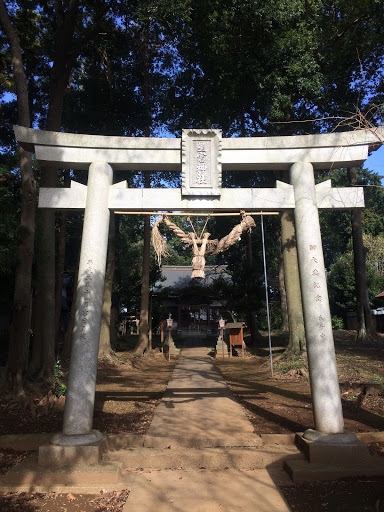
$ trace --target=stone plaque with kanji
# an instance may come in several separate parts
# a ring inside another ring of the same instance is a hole
[[[187,129],[182,131],[182,196],[220,196],[220,191],[222,178],[221,161],[221,130],[195,129]]]

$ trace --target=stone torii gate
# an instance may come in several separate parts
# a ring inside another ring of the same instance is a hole
[[[262,211],[294,209],[302,296],[315,428],[321,434],[343,434],[344,426],[338,380],[318,213],[318,209],[348,209],[365,207],[362,188],[332,188],[330,180],[314,185],[314,169],[361,166],[368,156],[368,151],[378,147],[383,133],[366,130],[318,135],[279,137],[221,138],[221,130],[183,129],[182,138],[141,138],[82,135],[51,132],[15,127],[16,139],[26,150],[34,151],[38,162],[56,164],[58,168],[88,170],[88,186],[71,181],[71,188],[40,189],[39,208],[85,210],[77,292],[76,312],[63,432],[54,436],[51,443],[63,446],[86,445],[101,440],[102,434],[92,429],[100,324],[106,260],[110,211],[219,211]],[[182,171],[182,189],[132,189],[124,182],[113,184],[113,170]],[[290,184],[277,181],[275,188],[227,189],[221,187],[222,170],[283,170],[289,172]]]

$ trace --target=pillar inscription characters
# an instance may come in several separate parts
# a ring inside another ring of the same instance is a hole
[[[66,404],[64,414],[63,433],[55,435],[50,442],[59,445],[82,445],[99,441],[102,437],[101,433],[92,429],[98,356],[101,316],[108,241],[109,220],[110,214],[108,207],[109,187],[112,183],[113,173],[112,168],[105,162],[93,162],[89,167],[86,205],[84,219],[77,289],[75,325],[72,337],[72,344]]]
[[[319,220],[315,189],[314,177],[312,163],[303,161],[295,164],[290,168],[290,183],[294,186],[295,204],[295,217],[297,244],[303,308],[313,408],[315,430],[322,433],[331,434],[341,434],[344,430],[344,426],[331,320]]]

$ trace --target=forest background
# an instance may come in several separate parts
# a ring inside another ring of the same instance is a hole
[[[57,358],[70,353],[71,314],[68,308],[63,322],[62,299],[63,281],[68,288],[76,282],[83,214],[35,210],[39,186],[69,187],[70,178],[86,184],[87,172],[39,166],[32,155],[17,146],[12,129],[13,124],[55,131],[108,135],[180,137],[182,128],[222,128],[224,137],[292,135],[374,128],[382,123],[384,86],[384,6],[381,0],[351,2],[344,0],[213,0],[209,2],[185,0],[96,1],[62,0],[47,2],[0,0],[0,72],[2,91],[0,118],[0,309],[2,333],[1,365],[7,365],[6,384],[15,395],[24,396],[26,379],[52,380]],[[332,169],[316,173],[317,183],[331,178],[334,186],[365,186],[366,207],[362,212],[321,211],[321,224],[334,328],[343,328],[347,311],[359,311],[358,339],[371,339],[375,334],[366,308],[383,306],[375,296],[384,289],[384,200],[380,175],[367,169]],[[161,276],[154,259],[150,257],[150,219],[136,216],[112,216],[100,350],[102,357],[110,355],[121,307],[130,315],[140,315],[140,334],[136,352],[141,355],[147,349],[150,291]],[[295,265],[295,237],[291,212],[264,219],[273,328],[290,331],[290,353],[305,349],[299,290],[292,281]],[[247,320],[254,345],[259,341],[258,330],[266,327],[260,224],[229,251],[208,263],[226,265],[233,284],[217,280],[209,292],[226,297],[228,310],[239,320]],[[181,177],[174,173],[136,173],[115,171],[115,181],[127,180],[131,187],[179,187]],[[287,180],[285,173],[223,173],[225,187],[274,187],[276,179]],[[175,238],[169,238],[171,254],[164,264],[190,264],[191,256]],[[209,231],[221,239],[237,221],[228,218],[210,221]],[[153,310],[154,324],[165,315],[158,300]]]

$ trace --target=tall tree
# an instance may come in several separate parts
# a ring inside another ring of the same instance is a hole
[[[280,242],[279,265],[279,290],[280,294],[281,320],[281,324],[280,328],[283,333],[289,332],[289,321],[287,301],[287,296],[285,283],[285,279],[284,264],[281,244]]]
[[[248,317],[248,324],[251,335],[251,345],[258,346],[262,340],[262,337],[257,326],[257,295],[254,284],[255,264],[253,256],[252,243],[252,232],[250,230],[245,233],[246,241],[246,265],[248,272],[248,276],[246,288],[248,307],[247,315]]]
[[[55,354],[58,354],[59,339],[61,319],[62,301],[65,266],[65,253],[67,238],[67,224],[68,214],[66,210],[63,210],[60,214],[60,218],[58,228],[57,257],[56,259],[57,263],[56,267],[56,284],[55,291],[56,289],[55,304]],[[68,169],[64,171],[64,188],[69,187],[70,183],[70,172]]]
[[[305,335],[299,272],[295,230],[293,212],[287,210],[282,213],[281,232],[281,241],[284,265],[284,271],[287,299],[289,326],[289,340],[287,350],[287,354],[299,354],[305,347]]]
[[[99,358],[108,358],[112,355],[111,338],[111,334],[115,327],[111,320],[112,294],[114,276],[116,263],[115,262],[116,257],[115,244],[115,216],[113,213],[110,217],[110,221],[108,243],[108,251],[105,278],[103,299],[99,349]]]
[[[12,321],[10,333],[10,345],[7,364],[7,381],[10,388],[16,395],[24,395],[24,378],[27,370],[29,351],[31,304],[31,288],[32,266],[34,251],[36,192],[36,184],[33,173],[32,162],[32,155],[20,147],[20,167],[22,183],[22,200],[20,225],[22,234],[22,238],[18,251],[18,259],[15,278],[15,288]],[[9,42],[17,99],[18,119],[20,126],[31,127],[27,79],[25,74],[21,47],[18,35],[9,17],[4,1],[0,0],[0,20]]]
[[[150,137],[152,124],[152,84],[151,75],[153,63],[154,52],[150,41],[151,27],[151,23],[148,25],[144,17],[143,29],[139,31],[136,40],[136,46],[138,54],[138,60],[141,70],[141,75],[143,98],[144,117],[146,121],[145,129],[144,133],[146,137]],[[143,247],[142,270],[140,313],[139,336],[133,353],[142,355],[149,345],[149,310],[150,288],[150,246],[151,242],[150,229],[150,215],[144,215],[144,232]],[[151,188],[151,173],[148,171],[144,171],[144,188]],[[155,38],[157,36],[155,31]]]
[[[362,222],[362,214],[360,209],[356,209],[351,212],[352,233],[354,256],[354,266],[356,287],[357,303],[357,318],[358,324],[357,335],[357,339],[361,341],[365,341],[370,339],[376,335],[371,316],[366,265],[366,248],[364,248]],[[350,186],[356,186],[358,182],[356,168],[348,168],[348,175]]]
[[[94,12],[89,12],[81,6],[79,0],[70,0],[67,2],[57,1],[54,5],[51,22],[53,26],[53,41],[52,66],[50,76],[49,95],[45,128],[50,131],[60,132],[65,94],[72,70],[83,48],[98,32],[102,20],[109,7],[109,2],[96,2],[90,6]],[[54,347],[55,333],[55,216],[54,211],[45,210],[40,212],[39,223],[41,231],[40,244],[40,253],[44,257],[39,259],[36,266],[37,286],[35,301],[36,330],[34,338],[34,356],[31,372],[39,372],[39,377],[51,380],[53,373],[53,367],[55,355]],[[57,180],[57,169],[50,165],[42,165],[40,187],[55,187]]]

